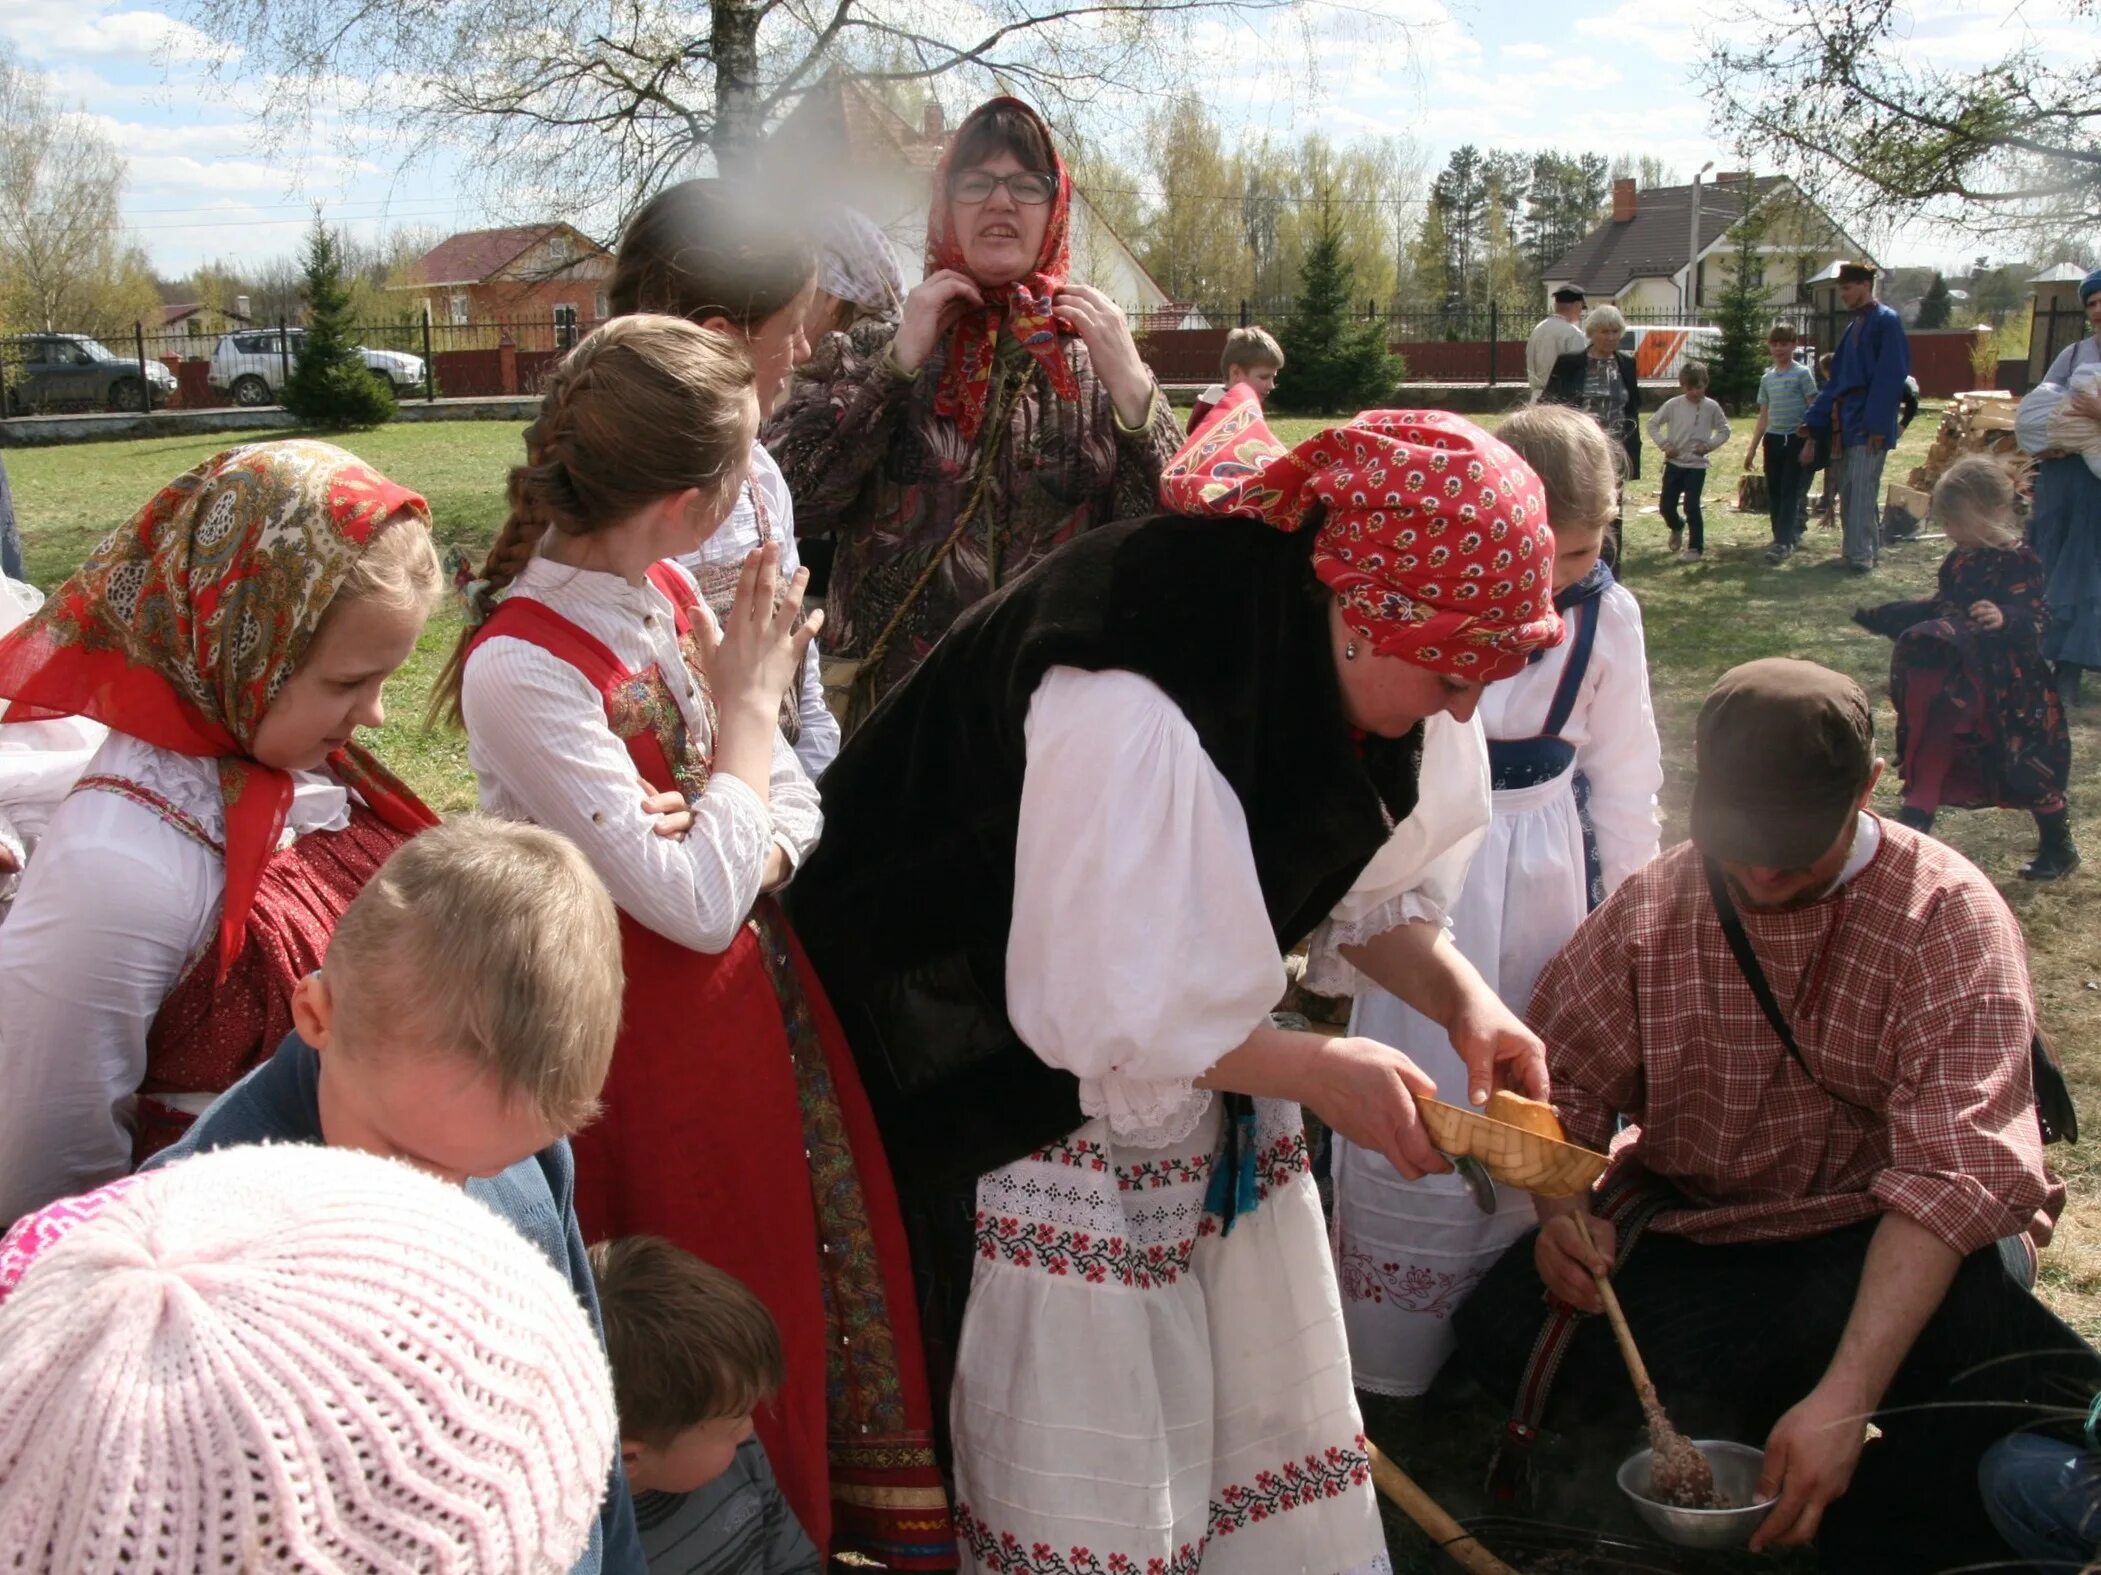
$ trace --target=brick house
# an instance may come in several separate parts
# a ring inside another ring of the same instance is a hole
[[[392,287],[420,299],[433,325],[442,329],[495,323],[509,327],[522,347],[539,345],[539,334],[524,332],[545,325],[551,348],[563,349],[608,315],[606,291],[614,263],[611,252],[566,222],[456,233],[428,252],[416,266],[416,282]]]

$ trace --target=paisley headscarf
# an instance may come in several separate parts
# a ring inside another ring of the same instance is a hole
[[[339,587],[382,528],[404,510],[429,525],[427,503],[331,444],[295,440],[260,444],[221,453],[162,489],[128,524],[110,535],[38,613],[0,641],[0,693],[8,722],[84,715],[159,748],[216,761],[226,816],[225,891],[219,938],[221,976],[238,954],[264,865],[277,847],[294,791],[289,774],[252,758],[255,734],[272,701],[303,656]],[[410,833],[435,824],[436,816],[354,741],[328,756],[329,769],[392,826]]]
[[[967,117],[944,152],[935,174],[927,237],[927,271],[950,270],[969,273],[951,218],[948,185],[955,151],[965,143],[974,122],[998,110],[1014,111],[1036,124],[1051,152],[1056,188],[1034,270],[1005,287],[985,288],[986,304],[965,313],[950,330],[948,353],[935,400],[935,414],[956,420],[962,440],[973,443],[983,427],[1001,332],[1008,332],[1042,366],[1057,397],[1069,402],[1079,399],[1078,381],[1058,341],[1074,331],[1053,315],[1054,294],[1066,284],[1070,269],[1069,223],[1071,200],[1071,179],[1045,122],[1034,109],[1011,96],[989,100]]]
[[[1530,653],[1560,639],[1561,625],[1553,600],[1554,547],[1540,481],[1523,459],[1489,432],[1444,411],[1370,411],[1288,448],[1269,431],[1253,387],[1242,384],[1170,463],[1161,481],[1162,506],[1184,515],[1245,515],[1293,532],[1320,520],[1312,558],[1315,575],[1337,595],[1347,627],[1374,650],[1437,672],[1486,683],[1521,671]]]

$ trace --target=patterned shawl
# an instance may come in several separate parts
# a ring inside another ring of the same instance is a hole
[[[1453,676],[1486,683],[1521,671],[1529,654],[1560,639],[1561,623],[1551,595],[1555,549],[1539,478],[1513,450],[1473,423],[1443,411],[1370,411],[1288,448],[1270,432],[1252,386],[1239,385],[1168,466],[1160,483],[1163,507],[1190,516],[1248,516],[1292,532],[1319,521],[1312,560],[1315,573],[1336,595],[1348,627],[1375,650]]]
[[[1043,368],[1058,399],[1077,402],[1080,387],[1057,341],[1074,331],[1057,320],[1052,309],[1055,293],[1066,284],[1070,269],[1069,227],[1071,179],[1046,125],[1032,108],[1014,98],[996,98],[974,110],[951,140],[934,175],[927,236],[927,271],[950,270],[968,273],[962,247],[954,232],[947,193],[952,159],[974,119],[998,109],[1015,110],[1036,122],[1052,150],[1057,186],[1035,270],[1003,288],[986,287],[987,303],[964,314],[951,329],[947,356],[935,402],[935,414],[955,420],[965,444],[974,443],[984,423],[1000,334],[1004,327]]]
[[[12,700],[5,721],[84,715],[162,749],[217,761],[226,817],[226,881],[220,932],[221,977],[238,954],[263,867],[278,845],[294,789],[289,774],[252,758],[254,735],[268,707],[305,652],[337,590],[364,549],[396,514],[406,510],[429,525],[426,502],[330,444],[294,439],[223,452],[166,486],[123,528],[112,533],[31,619],[0,641],[0,696]],[[328,756],[330,770],[390,824],[409,833],[437,823],[435,815],[355,741]]]

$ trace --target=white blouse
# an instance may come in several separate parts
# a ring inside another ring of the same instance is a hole
[[[1595,834],[1605,888],[1609,893],[1657,854],[1660,837],[1656,800],[1663,783],[1658,734],[1648,684],[1643,625],[1638,602],[1626,588],[1615,583],[1597,601],[1598,626],[1590,662],[1563,737],[1576,748],[1576,764],[1590,783],[1589,813]],[[1564,638],[1518,680],[1489,685],[1477,709],[1487,737],[1510,740],[1536,738],[1543,729],[1573,644]]]
[[[565,835],[581,848],[623,912],[676,944],[712,954],[729,949],[759,896],[769,850],[778,844],[796,866],[816,844],[823,824],[818,794],[786,740],[776,731],[767,803],[736,777],[715,773],[691,805],[695,824],[682,840],[660,837],[642,804],[647,793],[625,744],[609,727],[602,696],[573,665],[524,639],[496,634],[476,648],[463,671],[462,706],[481,807],[492,814],[536,823]],[[631,671],[659,668],[696,750],[711,751],[708,715],[679,645],[672,604],[654,585],[535,558],[508,592],[540,601],[605,644]]]
[[[0,1221],[123,1175],[131,1164],[131,1108],[146,1069],[148,1031],[167,997],[216,942],[224,884],[223,858],[141,801],[107,790],[74,791],[52,813],[0,938],[0,1185]],[[224,844],[224,817],[216,762],[160,750],[126,734],[111,734],[88,765],[87,776],[112,776],[136,783],[189,816],[210,840]],[[281,847],[307,832],[341,829],[349,823],[349,790],[324,774],[293,773],[294,795]]]
[[[792,496],[779,467],[762,444],[753,444],[750,481],[728,517],[697,551],[676,560],[694,576],[704,599],[720,619],[730,606],[746,556],[769,541],[778,542],[783,581],[801,567],[795,534]],[[819,643],[810,641],[795,699],[800,728],[794,749],[807,774],[815,781],[838,753],[842,740],[839,724],[826,703],[821,678]],[[763,531],[754,496],[766,514]]]
[[[1027,755],[1017,836],[1015,897],[1006,968],[1009,1016],[1019,1036],[1048,1064],[1077,1074],[1083,1112],[1108,1117],[1118,1137],[1147,1146],[1179,1141],[1193,1132],[1211,1097],[1193,1083],[1266,1021],[1286,985],[1238,798],[1205,753],[1192,724],[1156,684],[1129,671],[1088,672],[1055,666],[1035,691],[1024,729]],[[1485,756],[1478,726],[1439,717],[1426,728],[1421,801],[1340,904],[1373,933],[1410,921],[1442,922],[1489,816]],[[1343,943],[1331,933],[1315,936],[1315,953]]]

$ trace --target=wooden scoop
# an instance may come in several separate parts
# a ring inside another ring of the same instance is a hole
[[[1518,1575],[1514,1570],[1492,1554],[1405,1472],[1374,1445],[1367,1444],[1374,1484],[1387,1496],[1453,1560],[1474,1575]]]
[[[1681,1492],[1711,1505],[1717,1495],[1710,1462],[1668,1421],[1608,1275],[1593,1273],[1604,1308],[1636,1388],[1648,1428],[1652,1451],[1652,1495],[1661,1502],[1676,1503]],[[1598,1251],[1580,1209],[1572,1217],[1584,1245],[1592,1252]]]

